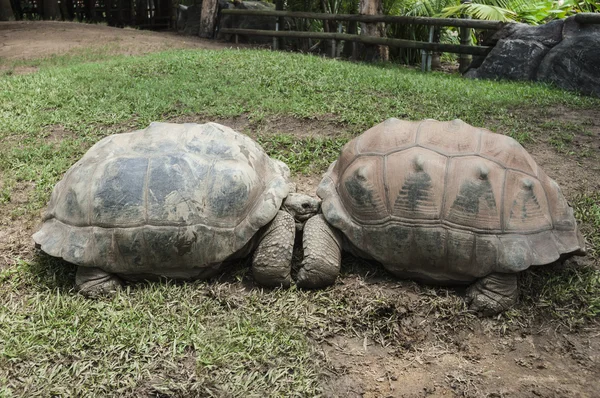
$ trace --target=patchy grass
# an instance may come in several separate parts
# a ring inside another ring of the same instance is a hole
[[[315,351],[295,324],[299,308],[304,307],[309,295],[283,290],[265,294],[260,290],[253,290],[242,296],[223,292],[230,288],[230,284],[150,284],[133,288],[103,300],[87,300],[73,292],[64,278],[72,279],[73,275],[57,268],[50,275],[36,264],[21,263],[20,268],[1,273],[3,304],[0,317],[3,327],[0,331],[0,378],[2,384],[18,396],[135,396],[179,393],[183,395],[195,394],[203,396],[313,396],[318,393],[319,359],[311,359]],[[56,262],[54,266],[64,268],[64,264]]]
[[[285,134],[271,136],[259,136],[258,141],[269,155],[286,163],[290,168],[293,173],[313,174],[322,173],[338,157],[342,147],[348,140],[348,138],[339,138],[317,137],[297,138],[291,135]]]
[[[594,193],[583,194],[579,194],[573,198],[571,205],[572,205],[574,209],[576,218],[581,222],[581,231],[587,239],[589,254],[595,258],[598,258],[600,254],[600,192],[592,192]]]
[[[517,308],[508,312],[508,317],[518,314],[517,318],[531,318],[526,322],[531,326],[534,322],[533,317],[543,318],[546,322],[555,320],[570,330],[586,325],[590,321],[597,320],[600,315],[600,272],[597,268],[590,266],[560,266],[541,267],[537,269],[531,269],[524,273],[520,281],[521,293],[521,308]]]
[[[250,288],[251,278],[244,264],[231,270],[223,281],[184,283],[150,283],[131,286],[109,298],[89,300],[75,294],[72,288],[74,268],[60,261],[43,256],[0,272],[0,293],[4,298],[0,313],[0,342],[0,379],[8,396],[132,396],[315,396],[321,393],[321,384],[326,377],[327,363],[313,342],[322,342],[335,335],[355,336],[406,351],[429,339],[451,344],[457,343],[453,333],[468,326],[476,317],[468,312],[462,299],[444,289],[420,288],[417,284],[393,281],[378,269],[359,260],[347,259],[346,282],[322,291]],[[370,286],[364,282],[377,276],[382,284]]]
[[[455,346],[462,344],[459,331],[471,331],[478,320],[469,312],[458,290],[426,287],[389,278],[380,268],[351,258],[344,258],[343,277],[336,286],[322,291],[266,290],[254,287],[245,263],[227,273],[223,280],[182,284],[160,283],[133,285],[110,299],[85,300],[73,292],[74,269],[66,263],[41,256],[14,259],[0,273],[0,396],[315,396],[321,394],[328,364],[315,344],[337,335],[355,336],[394,347],[400,352],[418,349],[427,340]],[[453,119],[458,117],[469,123],[503,131],[522,142],[534,141],[540,133],[539,121],[513,114],[510,109],[545,109],[554,105],[576,110],[598,107],[600,101],[567,93],[541,85],[467,80],[439,73],[425,74],[389,65],[361,65],[296,54],[233,50],[229,51],[176,51],[139,57],[105,57],[102,53],[56,58],[35,64],[41,71],[25,76],[0,76],[0,210],[10,212],[8,219],[37,217],[59,177],[94,143],[106,135],[147,126],[149,122],[194,113],[210,119],[246,115],[252,120],[271,119],[281,115],[295,120],[325,118],[344,127],[349,136],[321,137],[258,134],[258,140],[272,156],[285,160],[295,173],[319,174],[335,159],[342,145],[353,135],[389,117]],[[492,330],[502,333],[511,322],[522,326],[543,312],[571,329],[597,321],[599,313],[599,271],[593,267],[540,268],[523,274],[521,305],[492,321]],[[600,221],[597,193],[576,198],[574,206],[593,256],[598,256]],[[26,204],[13,206],[14,189],[24,182],[33,187]],[[52,136],[60,125],[60,139]]]
[[[7,60],[0,57],[0,76],[5,75],[10,76],[22,69],[27,69],[31,70],[35,68],[41,69],[53,67],[62,67],[91,62],[96,62],[104,60],[109,56],[115,54],[119,48],[118,44],[114,43],[98,47],[88,48],[78,48],[70,50],[67,54],[57,55],[52,55],[47,57],[22,60]]]

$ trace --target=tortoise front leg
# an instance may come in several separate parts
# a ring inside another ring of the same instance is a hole
[[[96,297],[100,295],[112,293],[116,291],[122,284],[121,280],[113,274],[108,273],[99,268],[79,266],[76,273],[76,282],[75,280],[76,289],[82,294],[87,297]]]
[[[494,315],[506,310],[516,303],[518,296],[518,291],[517,274],[513,273],[493,273],[478,280],[469,287],[467,291],[467,299],[469,303],[469,308],[474,311],[482,314],[486,316]]]
[[[279,210],[275,217],[263,232],[253,258],[252,270],[254,278],[258,283],[267,286],[280,286],[289,287],[291,280],[290,273],[296,229],[293,216],[284,211]]]
[[[304,228],[303,243],[304,257],[296,279],[297,286],[307,288],[318,288],[330,285],[334,283],[339,273],[341,263],[342,239],[340,233],[328,225],[322,213],[309,219]]]

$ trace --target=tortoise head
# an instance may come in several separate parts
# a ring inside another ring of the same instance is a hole
[[[319,212],[321,201],[308,195],[296,193],[289,193],[282,205],[282,209],[293,216],[298,230],[302,230],[304,223]]]

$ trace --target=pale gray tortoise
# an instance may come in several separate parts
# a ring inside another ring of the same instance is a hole
[[[516,301],[518,295],[516,274],[534,265],[548,264],[568,255],[585,255],[585,245],[576,223],[573,213],[556,183],[546,175],[521,145],[512,138],[473,127],[459,120],[440,122],[432,120],[412,122],[389,119],[349,142],[343,149],[339,159],[332,164],[319,185],[317,193],[322,200],[322,213],[308,221],[304,228],[304,259],[296,281],[299,286],[318,287],[333,283],[338,274],[342,248],[364,258],[377,261],[395,275],[442,284],[472,284],[466,293],[472,309],[483,314],[493,314],[505,310]]]
[[[258,144],[248,137],[216,123],[198,124],[152,123],[148,128],[130,133],[113,135],[100,140],[71,168],[54,188],[41,229],[32,236],[37,245],[45,252],[77,265],[76,286],[83,294],[91,296],[113,290],[120,285],[120,278],[131,280],[155,279],[159,277],[182,279],[207,278],[216,274],[224,263],[247,256],[254,252],[252,269],[254,277],[259,283],[270,286],[289,285],[296,222],[303,222],[318,211],[319,202],[305,195],[295,194],[288,167],[284,163],[270,158]]]

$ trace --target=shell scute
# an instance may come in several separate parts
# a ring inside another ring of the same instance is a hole
[[[522,171],[536,177],[538,168],[536,162],[526,150],[515,140],[511,137],[492,133],[486,130],[482,135],[480,153],[483,156],[488,157],[500,163],[503,167]]]
[[[387,174],[385,179],[389,188],[389,206],[392,215],[399,218],[417,220],[421,219],[428,220],[439,219],[443,201],[443,189],[438,189],[445,184],[446,165],[448,158],[442,155],[420,147],[414,147],[409,149],[391,154],[386,157],[386,165],[385,169]]]
[[[446,155],[457,155],[475,153],[479,145],[480,136],[482,131],[457,119],[449,122],[440,122],[433,120],[426,120],[421,123],[418,131],[417,144],[426,148],[434,150]]]
[[[109,227],[116,225],[124,226],[142,224],[145,220],[145,185],[149,162],[149,158],[139,157],[118,157],[109,160],[103,164],[98,177],[89,182],[92,186],[92,213],[90,217],[90,224]],[[82,203],[83,208],[88,204]]]
[[[358,157],[345,171],[340,182],[340,190],[345,198],[350,202],[353,210],[353,215],[356,219],[367,223],[376,220],[384,219],[388,216],[382,170],[383,159],[378,156],[371,156],[369,157]]]
[[[419,122],[407,122],[392,118],[368,130],[362,134],[356,145],[358,153],[374,153],[385,154],[391,150],[400,150],[415,145]]]
[[[540,181],[526,174],[510,170],[508,170],[506,180],[504,195],[504,219],[506,220],[505,231],[510,232],[533,232],[540,231],[552,228],[552,218],[549,213],[548,205],[545,191]]]
[[[445,193],[445,207],[442,219],[454,224],[476,230],[502,231],[501,209],[505,169],[491,161],[475,156],[452,158],[448,166]]]

